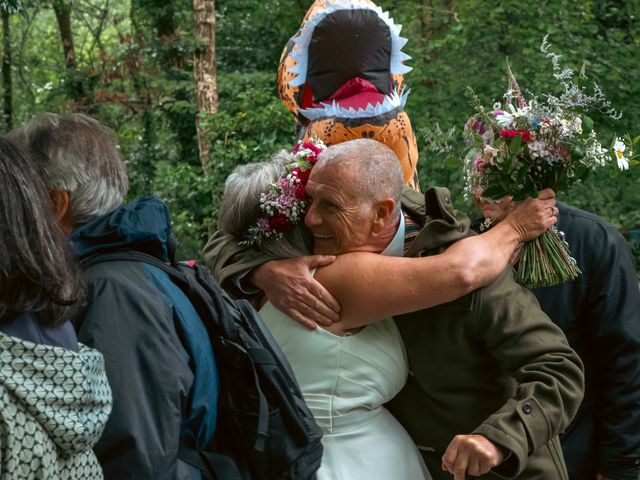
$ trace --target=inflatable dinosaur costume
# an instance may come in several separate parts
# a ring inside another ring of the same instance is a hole
[[[404,110],[408,91],[403,91],[404,81],[403,75],[412,69],[402,63],[410,57],[401,51],[407,40],[399,35],[401,26],[395,24],[386,12],[369,0],[316,0],[309,9],[297,33],[289,40],[282,54],[278,72],[278,87],[280,98],[302,125],[301,138],[308,138],[315,135],[329,145],[358,138],[369,138],[377,140],[392,148],[401,162],[405,183],[418,189],[417,165],[418,155],[416,140],[408,117]]]

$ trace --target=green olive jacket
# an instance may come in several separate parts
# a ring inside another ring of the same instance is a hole
[[[455,435],[472,433],[485,436],[501,447],[507,455],[506,462],[481,478],[566,479],[567,475],[557,435],[569,424],[577,410],[584,394],[582,362],[569,346],[563,333],[541,310],[533,294],[516,283],[510,266],[496,281],[452,302],[396,318],[408,352],[411,374],[405,387],[389,406],[420,448],[434,479],[451,479],[440,467],[442,455]],[[436,188],[426,191],[426,203],[421,195],[407,192],[403,199],[404,211],[425,226],[410,246],[407,256],[423,256],[438,253],[453,242],[469,235],[469,219],[454,209],[447,189]]]
[[[473,433],[483,435],[502,447],[508,457],[503,464],[482,478],[563,479],[568,478],[557,436],[570,422],[577,410],[583,395],[583,373],[581,360],[568,345],[563,333],[540,309],[536,299],[530,292],[517,284],[510,267],[493,283],[453,302],[396,318],[408,352],[411,374],[405,388],[389,406],[419,447],[434,479],[451,479],[440,467],[442,454],[455,435]],[[449,190],[442,188],[429,189],[425,196],[408,188],[402,194],[403,211],[425,227],[411,245],[408,256],[422,256],[438,253],[454,242],[469,235],[469,219],[452,208]],[[236,281],[238,275],[270,259],[241,247],[229,237],[217,233],[211,238],[204,251],[205,259],[222,285],[240,296]]]

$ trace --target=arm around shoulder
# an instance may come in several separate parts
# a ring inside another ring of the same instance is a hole
[[[256,288],[254,286],[247,283],[246,275],[253,269],[273,259],[256,249],[246,246],[240,245],[236,239],[230,235],[224,234],[218,229],[210,237],[203,250],[203,258],[213,275],[223,288],[239,297],[247,297],[246,292]]]

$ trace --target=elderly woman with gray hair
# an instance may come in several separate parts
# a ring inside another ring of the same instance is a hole
[[[0,138],[0,291],[0,443],[2,450],[0,457],[0,476],[5,479],[49,478],[102,479],[102,470],[92,450],[104,428],[111,410],[111,391],[108,384],[102,355],[96,351],[79,344],[69,319],[85,296],[79,270],[74,265],[63,235],[51,214],[51,205],[33,164],[17,146],[5,138]]]
[[[336,261],[315,270],[315,277],[341,304],[341,320],[331,326],[310,331],[263,300],[260,313],[291,364],[305,398],[323,432],[324,457],[318,476],[319,480],[335,480],[383,478],[424,479],[430,476],[408,434],[383,405],[396,395],[404,384],[408,373],[406,352],[392,316],[419,310],[450,301],[492,281],[503,271],[513,250],[519,241],[539,235],[554,222],[552,199],[544,201],[527,200],[520,211],[511,217],[502,231],[493,235],[485,234],[459,241],[439,255],[420,258],[406,258],[364,251],[349,253],[348,239],[344,239]],[[291,155],[279,153],[271,162],[241,166],[226,180],[220,225],[221,230],[242,243],[264,213],[260,206],[262,196],[272,191],[272,185],[288,175]],[[269,258],[292,258],[310,254],[313,239],[302,224],[295,224],[278,235],[263,236],[257,244],[262,254]],[[365,203],[372,190],[389,190],[392,197],[399,199],[402,181],[396,158],[385,158],[379,170],[393,179],[374,182],[374,189],[355,187],[347,195],[357,196]],[[317,208],[332,208],[342,216],[341,205],[327,205],[330,194],[316,189],[307,215],[318,216]],[[382,161],[380,149],[386,146],[358,144],[363,157],[372,162]],[[315,242],[335,242],[335,237],[316,235]],[[389,238],[389,245],[400,243],[401,256],[403,239]],[[329,159],[335,146],[320,156]],[[399,216],[399,202],[395,202],[394,211]],[[366,225],[357,223],[351,227],[365,229]],[[340,189],[337,178],[331,189]],[[341,144],[341,156],[349,146]],[[313,183],[313,172],[308,187]]]

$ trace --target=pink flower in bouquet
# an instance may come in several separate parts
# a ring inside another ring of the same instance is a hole
[[[478,154],[475,159],[474,164],[476,169],[481,172],[484,171],[485,167],[485,164],[481,155],[479,154]]]
[[[307,150],[311,151],[312,153],[306,155],[306,160],[313,165],[315,165],[317,161],[317,156],[324,151],[324,145],[316,145],[314,142],[307,140],[296,145],[293,150],[294,155],[300,151]]]
[[[316,155],[320,154],[323,150],[324,149],[320,147],[314,143],[310,141],[306,141],[302,143],[301,148],[304,149],[308,149],[312,151]]]
[[[299,168],[295,168],[292,172],[300,181],[304,186],[307,183],[311,173],[311,169],[308,169],[302,170]]]
[[[481,136],[485,134],[487,130],[487,126],[477,117],[472,117],[467,121],[465,126],[469,129]]]
[[[306,189],[304,184],[301,183],[295,186],[294,193],[295,198],[299,199],[300,200],[306,200],[307,196]]]
[[[269,231],[269,220],[266,218],[260,218],[257,223],[258,228],[263,234]]]
[[[571,159],[571,150],[568,148],[562,145],[558,145],[557,150],[557,152],[560,158],[561,158],[565,161],[570,161]]]
[[[285,229],[290,223],[290,220],[283,214],[281,213],[277,215],[268,219],[270,229],[278,231]]]

